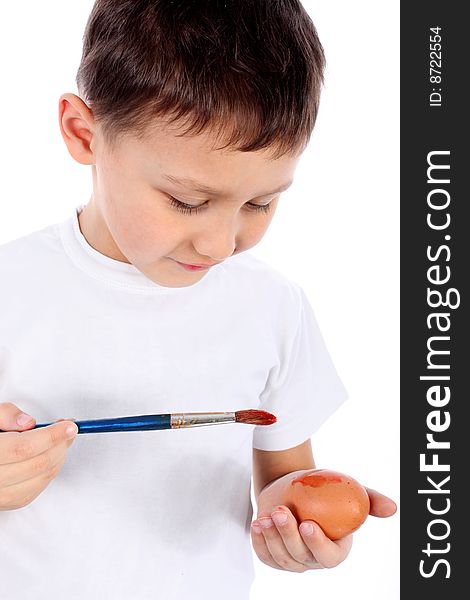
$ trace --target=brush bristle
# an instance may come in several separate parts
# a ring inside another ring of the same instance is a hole
[[[276,417],[272,414],[266,411],[254,409],[244,410],[236,411],[235,416],[237,422],[248,424],[259,425],[269,425],[273,424],[277,421]]]

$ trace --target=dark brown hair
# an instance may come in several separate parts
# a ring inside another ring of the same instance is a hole
[[[197,134],[208,128],[227,143],[221,147],[250,152],[266,148],[274,149],[275,157],[302,151],[308,143],[316,119],[325,63],[324,53],[314,25],[299,0],[96,0],[88,20],[83,38],[83,54],[76,78],[79,94],[92,111],[106,141],[111,147],[118,138],[129,134],[141,139],[147,135],[155,117],[184,125],[181,135]]]

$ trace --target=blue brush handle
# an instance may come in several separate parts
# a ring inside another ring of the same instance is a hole
[[[114,418],[90,420],[74,421],[78,428],[78,434],[87,433],[115,432],[130,431],[139,431],[156,430],[171,429],[171,414],[158,414],[154,415],[144,415]],[[54,423],[45,423],[43,424],[37,424],[35,428],[45,427]]]

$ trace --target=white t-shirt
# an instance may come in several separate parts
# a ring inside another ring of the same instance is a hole
[[[155,284],[132,265],[106,257],[90,246],[79,229],[79,206],[71,218],[0,246],[0,402],[12,402],[44,424],[61,418],[88,419],[172,412],[234,411],[251,408],[263,408],[277,415],[278,423],[264,427],[236,423],[176,430],[90,434],[78,435],[59,474],[29,506],[11,511],[0,511],[0,595],[7,600],[132,600],[247,600],[254,575],[250,530],[253,513],[250,496],[253,447],[264,450],[283,450],[304,442],[347,397],[327,352],[310,305],[301,287],[246,251],[212,268],[193,286],[175,288]]]

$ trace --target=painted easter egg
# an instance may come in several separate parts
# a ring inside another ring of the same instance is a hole
[[[283,504],[289,508],[299,523],[306,520],[311,520],[316,522],[330,539],[337,540],[357,530],[364,522],[369,514],[370,504],[368,493],[364,487],[351,477],[342,473],[325,469],[305,470],[299,475],[287,481],[283,491]]]

